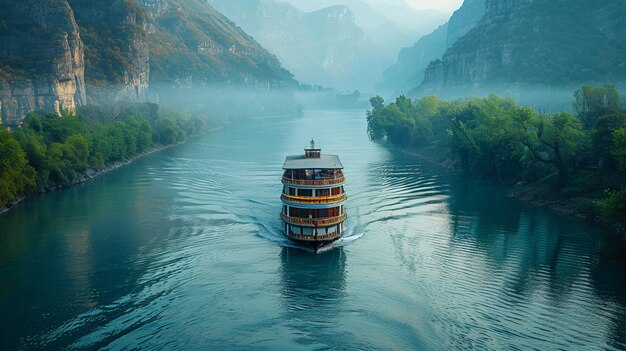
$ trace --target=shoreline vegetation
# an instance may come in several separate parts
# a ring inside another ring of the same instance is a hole
[[[493,95],[483,98],[467,98],[450,101],[443,101],[434,96],[413,100],[402,95],[387,105],[379,95],[369,100],[373,109],[367,111],[368,133],[371,140],[384,140],[404,151],[482,181],[494,182],[507,186],[509,196],[541,207],[548,208],[592,222],[599,222],[616,232],[624,233],[626,229],[626,110],[621,104],[620,97],[615,86],[607,85],[597,87],[585,85],[574,93],[573,114],[567,112],[549,113],[518,105],[514,100]]]
[[[91,106],[75,114],[65,112],[60,116],[53,113],[33,112],[26,117],[22,126],[12,131],[7,130],[0,125],[0,215],[8,211],[22,201],[34,195],[69,187],[84,182],[128,164],[146,155],[186,142],[189,137],[197,136],[219,129],[219,125],[213,125],[208,118],[184,112],[170,110],[151,103],[127,105],[123,111]]]

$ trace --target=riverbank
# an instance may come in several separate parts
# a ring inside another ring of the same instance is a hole
[[[58,190],[70,188],[71,187],[85,182],[130,164],[139,159],[149,155],[169,148],[187,143],[190,140],[219,130],[223,128],[223,126],[210,129],[203,133],[191,136],[190,136],[184,141],[172,144],[164,145],[159,145],[148,150],[123,160],[117,161],[107,165],[103,168],[99,170],[89,168],[70,183],[65,185],[56,185],[31,194],[27,196],[22,196],[16,199],[6,206],[0,208],[0,215],[1,215],[9,211],[23,201],[34,197],[38,195]]]
[[[597,204],[602,198],[604,194],[604,184],[617,183],[616,179],[600,175],[599,172],[589,171],[581,171],[574,175],[569,184],[563,188],[552,185],[557,183],[558,174],[554,173],[535,182],[519,182],[515,184],[506,184],[492,180],[475,180],[479,181],[486,181],[503,186],[508,197],[539,207],[555,211],[568,216],[591,223],[599,222]],[[464,175],[460,164],[448,147],[434,144],[417,150],[413,149],[392,147],[393,149],[419,158],[442,167],[457,175]],[[623,232],[624,228],[618,226],[613,229],[618,232]]]

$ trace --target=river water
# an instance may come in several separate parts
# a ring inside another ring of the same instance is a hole
[[[507,199],[499,188],[465,181],[441,168],[367,141],[364,111],[307,111],[300,117],[255,118],[146,157],[130,165],[83,184],[30,199],[0,217],[0,350],[66,349],[157,350],[257,349],[274,350],[348,349],[377,350],[626,350],[626,271],[620,246],[608,240],[603,232],[569,218]],[[285,155],[300,153],[312,136],[326,153],[338,153],[345,167],[348,220],[346,237],[318,255],[292,246],[281,234],[280,210],[281,168]]]

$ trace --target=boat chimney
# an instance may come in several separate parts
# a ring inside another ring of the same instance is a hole
[[[320,147],[316,147],[315,144],[313,137],[310,142],[310,146],[306,146],[304,150],[305,152],[305,158],[320,158],[321,153],[321,149]]]

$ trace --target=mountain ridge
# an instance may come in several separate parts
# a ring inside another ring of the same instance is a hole
[[[609,82],[622,83],[626,81],[626,26],[620,18],[626,18],[626,1],[601,0],[591,3],[581,0],[566,1],[524,0],[487,0],[485,17],[469,32],[449,48],[441,59],[430,64],[426,70],[424,80],[418,89],[421,95],[455,90],[465,92],[472,91],[477,93],[514,86],[576,87],[584,83],[602,83]]]
[[[39,110],[53,111],[59,114],[64,110],[75,111],[77,107],[89,104],[111,105],[119,101],[143,102],[158,98],[158,87],[175,87],[242,86],[251,89],[266,90],[284,86],[294,86],[298,84],[276,58],[242,30],[202,0],[115,0],[108,2],[89,0],[26,0],[22,1],[0,0],[4,10],[0,15],[0,122],[6,125],[18,125],[28,112]]]
[[[380,49],[367,37],[362,29],[355,24],[354,14],[349,7],[342,5],[331,6],[311,12],[303,12],[290,5],[272,0],[249,0],[236,2],[225,0],[209,0],[210,4],[235,22],[276,55],[298,80],[311,85],[329,86],[343,90],[368,89],[372,87],[376,72],[382,72],[382,68],[386,65],[386,60]]]
[[[485,0],[466,0],[459,9],[455,11],[447,22],[429,34],[422,37],[410,47],[406,47],[400,50],[395,64],[387,68],[383,73],[384,79],[381,85],[384,89],[399,90],[403,91],[414,87],[423,81],[425,70],[431,62],[441,58],[448,48],[454,44],[458,39],[470,31],[483,16],[485,12]]]

